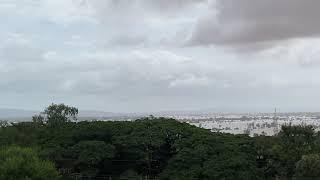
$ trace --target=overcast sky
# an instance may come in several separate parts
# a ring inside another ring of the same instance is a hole
[[[5,108],[41,109],[52,102],[73,105],[83,109],[101,110],[115,112],[146,112],[172,110],[227,109],[251,112],[256,111],[271,112],[275,106],[283,111],[320,111],[320,29],[319,12],[320,1],[312,0],[261,0],[257,1],[249,0],[0,0],[0,107]]]

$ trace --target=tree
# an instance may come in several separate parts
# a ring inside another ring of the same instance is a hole
[[[320,155],[318,154],[312,154],[308,155],[304,155],[302,158],[296,165],[295,175],[296,179],[313,178],[319,178],[320,176],[320,170],[319,172],[320,166]]]
[[[278,173],[276,173],[282,177],[291,177],[294,175],[295,167],[296,163],[301,159],[302,155],[308,154],[312,153],[312,150],[314,146],[315,136],[314,128],[311,126],[306,126],[300,125],[298,126],[283,126],[279,134],[278,133],[279,141],[279,146],[276,148],[274,148],[276,156],[276,158],[279,163],[279,167],[277,167]]]
[[[75,107],[68,106],[64,104],[54,104],[54,103],[47,107],[43,112],[38,115],[33,116],[33,122],[35,122],[39,123],[44,122],[51,126],[56,126],[62,124],[66,122],[75,121],[77,120],[78,111],[79,110]]]
[[[102,141],[82,141],[72,147],[72,153],[75,157],[77,160],[77,167],[81,172],[86,174],[89,175],[93,175],[93,176],[100,172],[97,170],[99,169],[98,165],[104,161],[105,161],[114,157],[116,151],[114,146],[106,143]]]
[[[3,148],[0,151],[0,180],[31,180],[35,179],[40,180],[56,180],[60,179],[60,177],[54,166],[54,164],[48,161],[44,161],[40,159],[32,149],[28,148],[23,148],[15,146]]]
[[[43,125],[44,123],[44,117],[41,115],[34,115],[32,118],[32,122],[37,125]]]
[[[9,122],[4,120],[0,120],[0,128],[4,128],[9,126],[11,124]]]

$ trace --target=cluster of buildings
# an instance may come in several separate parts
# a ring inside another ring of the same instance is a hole
[[[316,130],[320,130],[320,113],[283,113],[279,114],[273,113],[263,113],[259,114],[224,114],[190,115],[186,115],[170,116],[182,122],[186,122],[192,125],[202,128],[208,129],[214,132],[221,132],[235,134],[247,134],[252,136],[257,135],[266,135],[271,136],[277,133],[281,130],[281,125],[312,125]]]

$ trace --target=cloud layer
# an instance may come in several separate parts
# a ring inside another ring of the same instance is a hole
[[[197,45],[213,44],[234,45],[256,44],[271,41],[278,41],[296,38],[313,37],[319,35],[320,31],[320,23],[314,19],[320,15],[317,7],[320,5],[320,2],[316,1],[285,0],[281,1],[269,0],[256,1],[246,0],[232,1],[234,0],[219,0],[215,7],[211,7],[213,11],[217,9],[218,13],[213,15],[209,13],[207,17],[199,20],[199,21],[192,36],[191,42]]]
[[[276,106],[288,111],[303,110],[315,111],[320,108],[313,100],[319,96],[317,91],[320,87],[319,72],[320,41],[319,36],[320,24],[314,19],[319,15],[316,8],[320,5],[317,1],[304,2],[297,0],[272,1],[226,0],[108,0],[104,1],[96,0],[0,0],[0,16],[3,26],[0,30],[0,98],[0,107],[35,109],[40,109],[52,102],[63,102],[75,105],[83,109],[92,109],[121,112],[201,109],[225,107],[247,111],[268,111]]]

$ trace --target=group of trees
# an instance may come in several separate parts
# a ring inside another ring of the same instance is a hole
[[[32,119],[33,123],[40,125],[42,125],[47,124],[47,125],[55,127],[67,122],[75,121],[77,120],[78,110],[77,108],[65,105],[66,104],[51,104],[51,105],[47,107],[44,111],[39,114],[33,116]]]
[[[304,126],[283,126],[280,132],[275,136],[270,137],[262,136],[254,137],[255,144],[258,164],[264,175],[269,178],[273,177],[277,177],[285,179],[307,179],[320,178],[320,171],[316,168],[320,166],[320,157],[319,159],[320,151],[320,134],[314,130],[313,126]]]
[[[250,137],[246,135],[235,135],[220,133],[213,133],[207,130],[198,128],[185,123],[181,123],[171,119],[150,117],[139,119],[133,122],[104,122],[98,121],[90,122],[86,121],[75,122],[78,109],[61,104],[57,105],[53,104],[42,113],[33,117],[33,122],[27,122],[14,124],[0,127],[0,143],[2,147],[0,153],[0,179],[68,179],[72,178],[71,174],[76,173],[90,178],[109,177],[113,179],[139,179],[143,178],[154,179],[241,179],[270,179],[281,178],[286,179],[313,178],[320,177],[320,135],[310,126],[284,126],[278,135],[270,137],[264,136]]]
[[[45,180],[43,179],[52,180],[62,179],[61,178],[56,169],[53,163],[49,161],[41,160],[38,156],[35,151],[30,148],[23,148],[15,146],[9,147],[2,147],[0,151],[0,179],[3,180]]]

